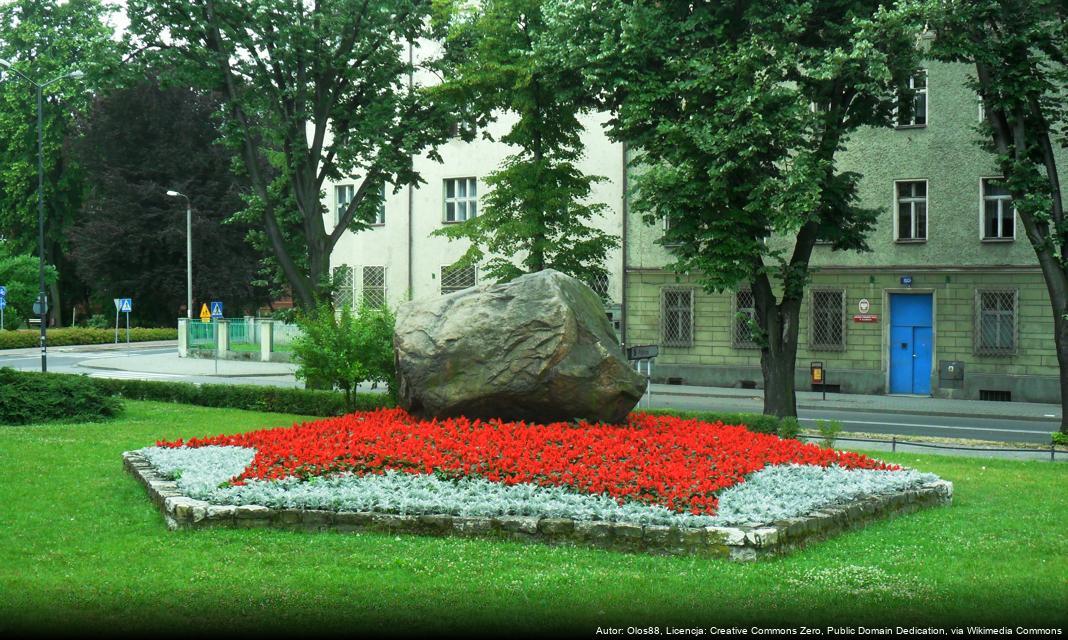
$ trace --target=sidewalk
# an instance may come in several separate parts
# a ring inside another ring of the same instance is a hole
[[[997,402],[973,400],[954,400],[917,396],[889,395],[871,395],[828,393],[825,401],[821,392],[797,391],[797,409],[833,409],[841,411],[869,412],[878,413],[922,414],[934,416],[1004,418],[1018,420],[1037,420],[1047,422],[1061,417],[1061,406],[1054,404],[1011,402]],[[754,411],[762,411],[763,390],[734,388],[657,384],[651,384],[651,392],[656,399],[674,396],[709,398],[726,398],[752,405]]]
[[[297,368],[295,364],[237,360],[190,358],[179,358],[176,351],[158,354],[132,355],[124,357],[119,355],[88,359],[78,363],[81,368],[132,372],[150,374],[165,374],[177,376],[240,377],[257,377],[292,376]]]
[[[177,349],[177,340],[131,342],[128,346],[126,342],[79,345],[48,346],[48,353],[67,353],[90,352],[120,350],[127,350],[136,351],[140,349],[169,347]],[[40,346],[0,350],[0,355],[8,356],[23,355],[34,355],[40,353]]]

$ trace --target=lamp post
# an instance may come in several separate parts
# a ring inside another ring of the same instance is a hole
[[[185,199],[187,204],[187,297],[187,319],[193,319],[193,309],[192,304],[193,300],[192,291],[192,246],[191,239],[192,235],[191,222],[191,203],[188,196],[173,190],[168,190],[165,195],[172,197],[181,197]]]
[[[80,71],[74,71],[58,77],[43,83],[38,83],[13,67],[11,62],[5,59],[0,59],[0,66],[14,73],[34,86],[36,90],[38,166],[38,238],[39,260],[39,283],[40,289],[38,301],[39,307],[40,329],[41,365],[42,372],[47,372],[47,298],[45,272],[44,239],[43,163],[43,88],[66,78],[79,79],[85,75]]]

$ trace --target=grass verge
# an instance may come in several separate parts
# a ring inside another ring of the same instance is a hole
[[[595,634],[596,627],[801,625],[902,626],[918,625],[1065,626],[1068,595],[1068,465],[876,452],[872,455],[936,473],[956,483],[955,505],[881,522],[776,560],[747,565],[689,557],[658,557],[504,542],[374,534],[348,535],[245,530],[169,531],[139,485],[122,471],[119,453],[164,439],[230,433],[291,423],[298,416],[129,401],[123,418],[107,423],[32,425],[0,428],[0,501],[4,515],[0,538],[0,630],[162,632],[206,628],[239,633],[309,631],[411,634],[421,630]]]

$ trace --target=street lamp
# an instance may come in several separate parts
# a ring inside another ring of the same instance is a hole
[[[191,225],[191,206],[190,199],[182,193],[172,190],[167,190],[166,195],[172,197],[180,197],[185,198],[187,205],[187,306],[187,318],[193,319],[193,309],[192,304],[193,300],[192,291],[192,249],[191,236],[192,232]]]
[[[0,66],[14,73],[34,86],[36,90],[37,125],[38,167],[38,232],[39,266],[39,299],[41,362],[41,372],[47,372],[47,299],[45,273],[44,238],[43,164],[43,88],[66,78],[77,79],[84,77],[84,73],[77,70],[55,78],[44,83],[38,83],[13,67],[11,62],[5,59],[0,59]]]

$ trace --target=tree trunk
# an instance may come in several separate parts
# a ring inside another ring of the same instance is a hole
[[[1062,303],[1059,313],[1056,309],[1058,305],[1054,304],[1055,341],[1059,367],[1059,376],[1062,414],[1059,431],[1068,436],[1068,318],[1065,317],[1066,308]]]

